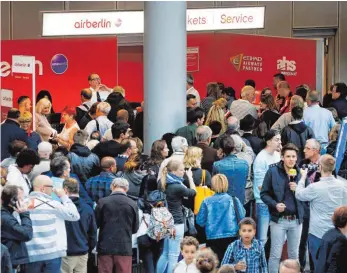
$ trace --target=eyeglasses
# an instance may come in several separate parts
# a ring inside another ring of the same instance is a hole
[[[91,79],[92,81],[95,80],[102,80],[99,78],[95,78]]]
[[[53,188],[53,185],[45,185],[42,187],[48,187]]]

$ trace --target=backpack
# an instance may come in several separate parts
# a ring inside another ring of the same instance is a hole
[[[173,216],[163,204],[161,201],[157,206],[158,207],[152,207],[150,218],[148,226],[147,234],[150,238],[154,240],[159,241],[163,239],[171,237],[175,237],[175,228]],[[159,205],[161,204],[162,206]]]
[[[206,200],[206,198],[214,195],[214,191],[213,191],[206,186],[206,171],[204,168],[202,171],[201,183],[200,185],[196,187],[196,195],[194,199],[194,214],[197,215],[200,209],[202,203],[205,198]]]

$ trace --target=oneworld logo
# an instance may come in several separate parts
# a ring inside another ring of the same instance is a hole
[[[296,62],[293,60],[287,60],[287,57],[285,56],[283,56],[282,59],[277,60],[277,70],[281,71],[282,74],[290,76],[295,76],[297,75],[296,68]]]
[[[65,73],[68,67],[68,60],[66,56],[62,54],[55,54],[51,60],[51,67],[52,71],[56,74],[61,74]]]

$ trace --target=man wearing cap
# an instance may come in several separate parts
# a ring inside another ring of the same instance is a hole
[[[20,116],[20,112],[19,110],[15,108],[11,108],[8,112],[7,118],[3,124],[2,123],[0,128],[1,132],[1,161],[6,158],[10,157],[9,148],[10,143],[15,139],[24,141],[24,142],[28,143],[28,138],[26,132],[22,129],[20,127],[19,122],[18,120]]]
[[[198,108],[200,105],[200,97],[199,92],[195,89],[193,85],[194,85],[194,79],[192,75],[191,74],[187,74],[187,78],[186,89],[187,89],[186,94],[187,95],[191,94],[195,96],[196,98]]]
[[[249,142],[256,156],[259,152],[260,152],[265,145],[264,146],[264,141],[258,137],[253,135],[253,129],[255,128],[256,124],[256,120],[249,114],[247,114],[244,118],[240,120],[240,128],[243,132],[243,138],[247,139]]]
[[[38,154],[40,158],[40,163],[37,165],[35,165],[31,173],[28,175],[30,180],[33,181],[39,175],[46,172],[50,171],[50,157],[52,153],[52,145],[48,142],[41,142],[38,146]]]

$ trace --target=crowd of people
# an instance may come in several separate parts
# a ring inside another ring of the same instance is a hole
[[[342,152],[342,162],[337,171],[335,155],[340,148],[338,140],[342,122],[347,116],[347,86],[343,83],[335,83],[321,101],[321,94],[305,85],[292,89],[282,73],[273,76],[273,89],[264,87],[259,96],[260,105],[256,105],[256,82],[247,79],[238,99],[232,87],[226,87],[221,83],[208,83],[205,98],[195,89],[193,75],[187,75],[187,124],[173,132],[168,132],[153,142],[149,155],[143,154],[143,103],[135,105],[125,100],[125,89],[118,85],[112,89],[101,83],[100,75],[92,74],[87,77],[90,87],[80,91],[81,105],[65,107],[61,113],[54,112],[52,97],[47,90],[39,91],[35,107],[36,123],[33,129],[30,98],[24,95],[18,99],[18,108],[9,109],[7,118],[1,125],[1,272],[90,273],[126,273],[142,271],[148,273],[222,273],[243,272],[254,273],[347,272],[347,151]]]

